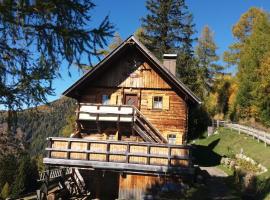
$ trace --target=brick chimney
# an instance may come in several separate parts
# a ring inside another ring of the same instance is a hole
[[[175,77],[176,73],[176,62],[177,54],[163,54],[163,64]]]

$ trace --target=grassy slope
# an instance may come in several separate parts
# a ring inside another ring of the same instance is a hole
[[[265,147],[263,143],[259,142],[258,142],[251,137],[244,134],[240,134],[240,136],[236,131],[232,131],[229,129],[222,128],[218,130],[219,134],[214,135],[210,137],[205,138],[196,140],[196,144],[198,145],[207,146],[210,144],[217,143],[212,150],[216,153],[220,155],[220,156],[240,153],[242,147],[243,153],[251,158],[267,167],[269,171],[262,176],[265,176],[270,177],[270,146],[266,147]]]
[[[198,139],[195,142],[197,149],[194,156],[196,157],[198,163],[207,166],[216,166],[227,172],[230,176],[232,172],[226,168],[220,165],[219,162],[220,158],[224,155],[228,156],[233,154],[240,153],[242,147],[243,153],[268,168],[268,172],[265,173],[259,176],[258,178],[269,182],[270,176],[270,146],[265,147],[264,143],[259,142],[251,137],[244,134],[239,134],[235,131],[231,131],[230,129],[220,128],[218,131],[219,134],[216,134],[212,136]],[[266,199],[270,198],[270,193],[266,198]],[[204,150],[207,149],[207,151]]]

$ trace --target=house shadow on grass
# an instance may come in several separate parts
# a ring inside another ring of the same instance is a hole
[[[222,156],[213,151],[213,150],[218,144],[220,140],[221,139],[217,139],[212,142],[207,146],[199,145],[192,145],[193,149],[192,150],[192,154],[195,160],[194,159],[194,164],[198,164],[196,165],[207,167],[212,166],[216,166],[220,164],[220,161]]]

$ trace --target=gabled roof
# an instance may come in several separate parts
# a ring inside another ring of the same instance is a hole
[[[77,81],[64,92],[63,95],[74,98],[75,96],[76,98],[76,91],[77,91],[81,88],[91,79],[95,76],[98,71],[102,69],[102,67],[121,51],[131,44],[136,46],[149,60],[157,69],[159,73],[163,74],[163,75],[166,79],[166,81],[170,83],[178,90],[185,94],[189,101],[196,103],[201,104],[201,100],[185,85],[179,80],[160,62],[137,38],[132,35],[132,36],[128,37],[127,39],[108,55],[91,70],[87,72],[84,76]]]

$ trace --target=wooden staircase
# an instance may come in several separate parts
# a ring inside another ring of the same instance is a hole
[[[135,114],[134,127],[133,127],[139,135],[143,137],[147,142],[164,143],[165,143],[166,145],[167,141],[162,135],[142,113],[135,107],[132,108],[136,111],[134,112]]]
[[[76,168],[56,168],[58,169],[53,169],[44,171],[39,174],[39,180],[37,181],[43,182],[43,183],[40,190],[37,190],[37,195],[38,199],[45,199],[41,197],[49,196],[48,195],[50,190],[51,192],[52,190],[51,194],[55,192],[55,195],[62,193],[62,191],[67,191],[68,194],[69,192],[69,196],[79,196],[86,195],[87,191],[85,183],[78,169]]]

